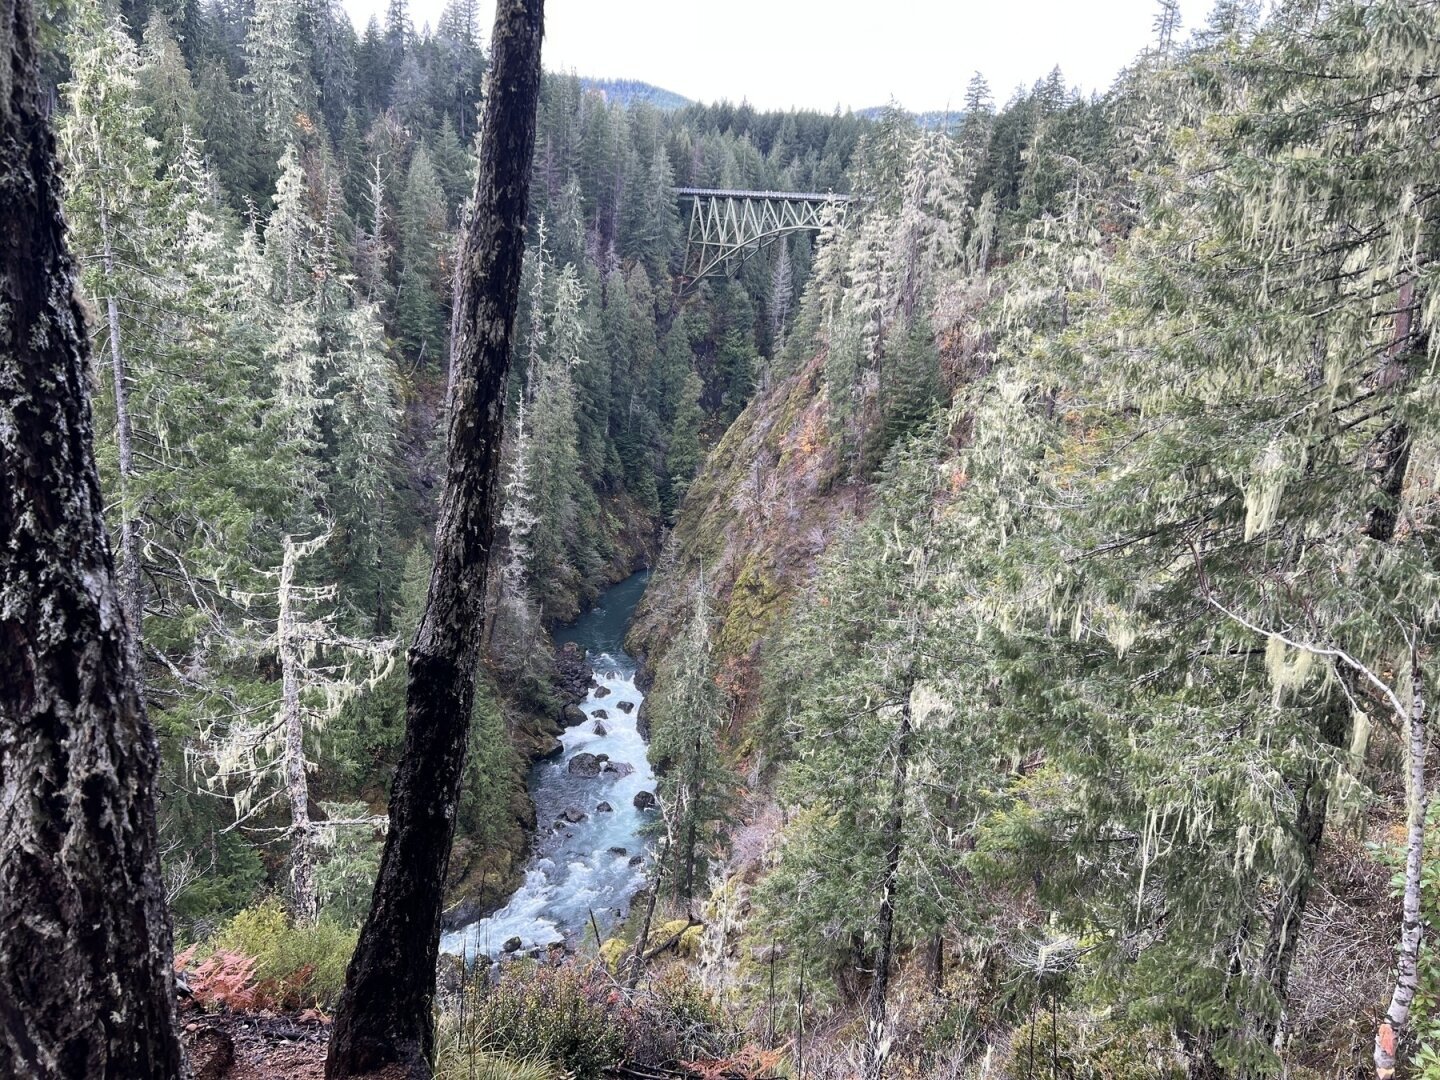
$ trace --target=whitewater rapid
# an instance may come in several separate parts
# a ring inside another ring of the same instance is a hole
[[[520,938],[520,954],[561,942],[574,943],[589,932],[591,911],[603,932],[615,924],[647,875],[650,844],[640,831],[656,812],[638,810],[633,803],[638,792],[656,792],[656,780],[636,723],[644,696],[635,683],[635,663],[619,649],[588,655],[596,683],[580,706],[587,719],[561,734],[562,755],[536,765],[530,781],[537,814],[537,837],[522,885],[505,905],[490,916],[442,936],[441,950],[473,960],[477,955],[500,957],[508,940]],[[628,777],[606,771],[591,779],[570,774],[569,762],[580,753],[606,755],[611,762],[634,767]],[[585,818],[575,823],[562,820],[566,810],[579,810]],[[596,809],[608,802],[610,811]]]

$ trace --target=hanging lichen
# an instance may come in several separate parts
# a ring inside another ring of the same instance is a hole
[[[1265,658],[1266,666],[1274,692],[1273,704],[1277,707],[1281,705],[1285,695],[1301,688],[1309,678],[1314,669],[1316,657],[1312,651],[1305,649],[1292,649],[1279,635],[1271,635],[1267,643]]]

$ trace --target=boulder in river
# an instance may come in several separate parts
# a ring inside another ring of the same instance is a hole
[[[556,649],[556,665],[558,686],[564,698],[569,702],[577,703],[584,699],[588,691],[591,679],[591,671],[584,648],[574,642],[568,642]]]
[[[622,846],[613,846],[608,849],[611,854],[623,857],[628,855],[628,850]]]
[[[605,763],[599,756],[589,753],[583,752],[577,754],[568,761],[567,772],[571,775],[589,778],[598,777]]]
[[[572,824],[577,824],[585,820],[587,816],[584,812],[575,807],[570,807],[565,810],[562,815],[563,819]]]
[[[507,940],[502,947],[504,953],[510,954],[518,951],[523,944],[522,940],[518,935]]]
[[[597,737],[605,737],[608,733],[603,723],[597,719],[594,725],[594,732]]]
[[[602,684],[597,684],[592,690],[592,694],[597,700],[608,696],[611,692],[610,688]]]
[[[601,771],[607,774],[612,774],[620,778],[632,775],[635,771],[633,766],[625,762],[607,761],[603,763]]]
[[[635,855],[629,859],[629,866],[634,867],[638,867],[643,865],[645,861],[644,855]]]
[[[622,713],[629,714],[634,711],[635,707],[634,703],[630,701],[619,701],[616,706]]]
[[[633,802],[636,809],[641,811],[652,810],[658,808],[658,800],[656,796],[653,792],[642,790],[635,795]]]
[[[572,727],[585,722],[587,719],[587,714],[575,704],[565,705],[562,711],[562,722],[567,727]]]
[[[613,812],[613,807],[607,802],[602,801],[596,805],[596,813],[608,813]]]
[[[609,713],[603,709],[596,709],[591,711],[590,716],[597,720],[605,720],[609,718]]]

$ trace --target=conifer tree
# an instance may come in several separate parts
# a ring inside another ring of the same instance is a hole
[[[668,848],[676,868],[672,883],[679,898],[693,909],[697,887],[726,816],[726,802],[733,784],[722,763],[717,739],[723,716],[723,697],[716,682],[713,664],[709,605],[702,580],[697,587],[693,612],[685,633],[667,654],[665,680],[669,690],[656,709],[651,746],[663,772]]]
[[[153,377],[155,357],[127,335],[125,325],[135,326],[158,306],[152,268],[154,243],[159,222],[155,212],[157,164],[153,142],[144,130],[145,114],[139,104],[138,51],[122,25],[106,23],[96,16],[79,24],[74,40],[76,59],[69,90],[70,118],[61,133],[65,156],[77,180],[69,202],[81,226],[76,239],[93,254],[87,287],[104,303],[105,347],[114,420],[120,511],[120,596],[136,650],[132,665],[138,670],[143,608],[140,525],[137,512],[135,422],[130,399],[136,383]]]
[[[288,803],[290,856],[290,908],[297,923],[312,924],[320,911],[315,875],[318,824],[310,817],[311,796],[307,776],[313,766],[306,758],[306,735],[323,729],[352,697],[376,685],[387,673],[395,642],[384,640],[364,640],[346,636],[336,628],[335,584],[308,585],[297,579],[302,564],[332,539],[329,528],[309,540],[283,537],[281,566],[265,575],[274,584],[263,591],[237,596],[248,611],[262,606],[273,611],[249,619],[247,648],[274,655],[280,670],[279,697],[270,703],[270,711],[234,717],[203,735],[212,779],[234,802],[237,823],[247,822],[276,802]],[[345,824],[373,825],[372,818]]]
[[[396,299],[396,327],[405,354],[419,362],[444,355],[444,329],[447,321],[441,307],[441,294],[449,285],[447,268],[442,260],[442,253],[448,253],[445,201],[430,155],[423,145],[415,151],[400,201],[398,220],[401,270]]]
[[[308,64],[301,48],[298,0],[258,0],[250,20],[245,43],[247,66],[246,80],[254,95],[256,113],[271,147],[280,150],[292,135],[298,114],[307,95],[306,78]]]

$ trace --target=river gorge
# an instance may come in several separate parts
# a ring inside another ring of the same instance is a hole
[[[537,833],[522,885],[497,912],[442,936],[442,949],[470,960],[575,943],[589,931],[592,917],[603,932],[620,919],[633,895],[646,881],[652,848],[644,828],[659,817],[654,802],[656,782],[638,720],[645,695],[636,684],[637,664],[622,648],[626,629],[649,575],[641,571],[607,590],[574,624],[555,633],[557,645],[573,642],[583,648],[593,681],[580,709],[586,718],[561,734],[562,752],[532,768],[528,786],[536,808]]]

